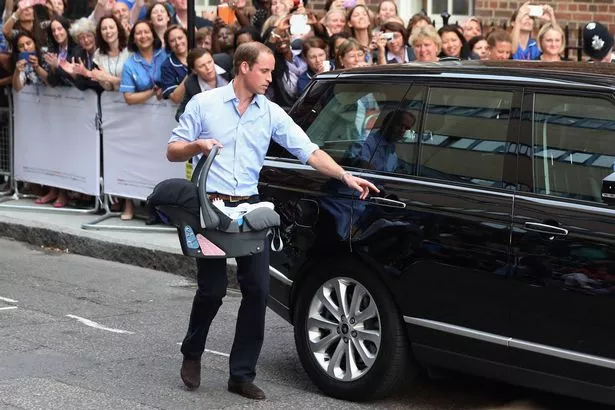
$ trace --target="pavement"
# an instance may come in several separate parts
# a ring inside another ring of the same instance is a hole
[[[130,221],[123,221],[116,215],[94,225],[89,224],[101,217],[103,213],[76,213],[68,207],[58,210],[49,205],[35,205],[32,199],[21,199],[15,200],[10,197],[4,197],[0,201],[0,237],[7,237],[39,247],[58,249],[65,252],[137,266],[176,274],[194,279],[196,271],[194,259],[183,255],[175,229],[162,225],[146,226],[144,219],[137,218]],[[234,259],[228,259],[229,287],[236,288],[236,265]],[[144,209],[138,207],[137,215],[144,214]],[[25,206],[35,209],[20,209]],[[88,229],[83,229],[84,224],[88,225]],[[161,233],[161,228],[167,231]]]

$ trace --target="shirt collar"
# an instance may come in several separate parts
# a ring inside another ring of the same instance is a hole
[[[149,64],[143,59],[143,58],[138,51],[133,54],[133,58],[134,58],[136,62]],[[165,51],[161,48],[162,49],[154,50],[153,59],[153,60],[157,60],[156,59],[161,52]]]
[[[234,100],[239,101],[239,99],[236,95],[233,88],[234,80],[233,80],[223,87],[223,102],[228,102]],[[256,104],[259,108],[263,107],[265,96],[256,94],[253,98],[251,104]]]
[[[173,65],[175,67],[182,68],[186,68],[182,62],[176,57],[174,53],[169,56],[169,58],[172,66]]]

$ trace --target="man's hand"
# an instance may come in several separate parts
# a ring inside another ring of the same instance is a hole
[[[352,188],[360,192],[359,198],[362,200],[366,199],[370,192],[370,190],[379,193],[379,191],[374,184],[364,179],[360,178],[354,176],[349,173],[343,175],[343,180],[349,188]]]
[[[197,140],[193,142],[199,147],[201,152],[206,155],[209,155],[214,146],[218,146],[219,148],[223,148],[223,146],[220,142],[215,139],[197,139]]]

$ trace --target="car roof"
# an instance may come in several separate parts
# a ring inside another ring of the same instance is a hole
[[[586,88],[608,88],[615,91],[615,64],[609,63],[518,61],[513,60],[505,61],[447,61],[431,63],[413,63],[378,65],[345,70],[340,70],[318,76],[324,78],[333,76],[337,78],[366,77],[382,76],[405,77],[411,76],[422,77],[428,77],[455,78],[478,81],[487,79],[499,82],[509,82],[522,83],[528,85],[565,85]]]

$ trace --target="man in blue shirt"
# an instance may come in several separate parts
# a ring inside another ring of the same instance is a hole
[[[258,194],[257,188],[259,176],[271,138],[280,144],[304,163],[308,164],[325,175],[340,179],[349,187],[358,190],[360,199],[365,199],[371,190],[378,191],[374,185],[343,170],[331,157],[310,141],[308,137],[278,105],[266,99],[263,95],[271,82],[275,61],[272,51],[262,43],[252,42],[239,45],[234,55],[235,78],[230,84],[196,95],[188,104],[171,136],[167,150],[167,158],[171,161],[185,161],[192,157],[195,164],[200,155],[209,153],[214,145],[220,146],[220,152],[210,169],[207,185],[209,192],[233,201],[242,201]],[[230,375],[227,390],[252,399],[265,399],[265,393],[254,384],[256,363],[263,343],[266,304],[269,288],[269,254],[267,249],[262,253],[237,259],[237,276],[243,297],[238,314],[235,337],[230,356]],[[200,360],[210,325],[227,293],[226,259],[209,259],[197,258],[197,290],[193,303],[188,331],[181,348],[184,357],[180,376],[189,389],[200,386]]]

